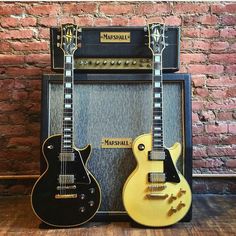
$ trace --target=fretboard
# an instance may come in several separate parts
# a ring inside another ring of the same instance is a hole
[[[71,56],[65,55],[64,58],[64,69],[63,84],[64,88],[63,101],[63,124],[62,135],[61,152],[64,153],[69,153],[73,151],[73,86],[74,80],[73,61],[73,57]]]
[[[154,55],[153,60],[153,82],[152,80],[153,86],[153,117],[152,134],[153,150],[163,150],[163,114],[162,109],[163,105],[162,98],[162,89],[163,85],[162,76],[162,59],[161,55]]]

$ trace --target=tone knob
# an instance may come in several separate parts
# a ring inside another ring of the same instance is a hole
[[[84,211],[85,213],[85,207],[81,207],[80,206],[79,211],[83,213]]]
[[[80,199],[83,200],[85,199],[85,194],[80,194]]]
[[[96,61],[95,64],[98,65],[100,64],[100,61]]]
[[[90,207],[94,206],[94,201],[89,201],[88,203]]]
[[[187,190],[183,190],[181,187],[178,193],[178,197],[180,197],[187,192],[185,191]]]
[[[95,189],[94,188],[90,188],[89,190],[91,194],[95,193]]]
[[[171,195],[169,199],[169,203],[170,203],[177,199],[177,197],[172,194]]]
[[[168,213],[170,215],[171,215],[177,211],[175,208],[171,207],[171,208]]]
[[[145,145],[143,144],[139,144],[138,147],[139,150],[142,151],[145,149]]]
[[[116,64],[114,63],[116,62],[112,60],[110,63],[112,65]]]
[[[179,210],[184,207],[185,207],[185,204],[181,202],[180,202],[176,208],[178,210]]]

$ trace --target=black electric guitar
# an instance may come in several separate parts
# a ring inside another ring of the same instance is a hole
[[[70,24],[64,24],[61,28],[61,33],[58,37],[59,41],[58,46],[64,51],[64,79],[63,83],[64,87],[63,119],[62,124],[62,134],[50,136],[43,144],[42,149],[43,154],[47,163],[47,169],[40,177],[35,184],[32,191],[31,200],[33,210],[40,219],[47,224],[58,227],[68,227],[77,226],[86,222],[94,216],[100,206],[101,198],[101,193],[99,185],[94,177],[86,167],[86,163],[90,155],[91,149],[91,144],[80,150],[74,147],[73,142],[73,125],[74,121],[73,110],[74,61],[73,56],[75,50],[79,46],[81,31],[76,25]]]

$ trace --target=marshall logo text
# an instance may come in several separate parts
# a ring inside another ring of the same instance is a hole
[[[104,148],[131,148],[132,146],[132,138],[103,138],[101,143],[101,147]]]
[[[100,42],[103,43],[130,43],[130,32],[100,32]]]

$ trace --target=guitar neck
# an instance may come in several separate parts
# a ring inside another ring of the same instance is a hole
[[[153,56],[153,74],[152,78],[153,88],[153,107],[152,138],[153,150],[163,150],[163,95],[162,91],[163,89],[162,68],[162,58],[161,54],[157,54]]]
[[[74,121],[73,112],[73,95],[74,75],[74,67],[73,56],[71,55],[65,55],[64,58],[64,66],[63,85],[64,89],[63,98],[63,123],[62,136],[62,140],[61,151],[64,152],[68,153],[69,152],[73,152],[73,119]]]

